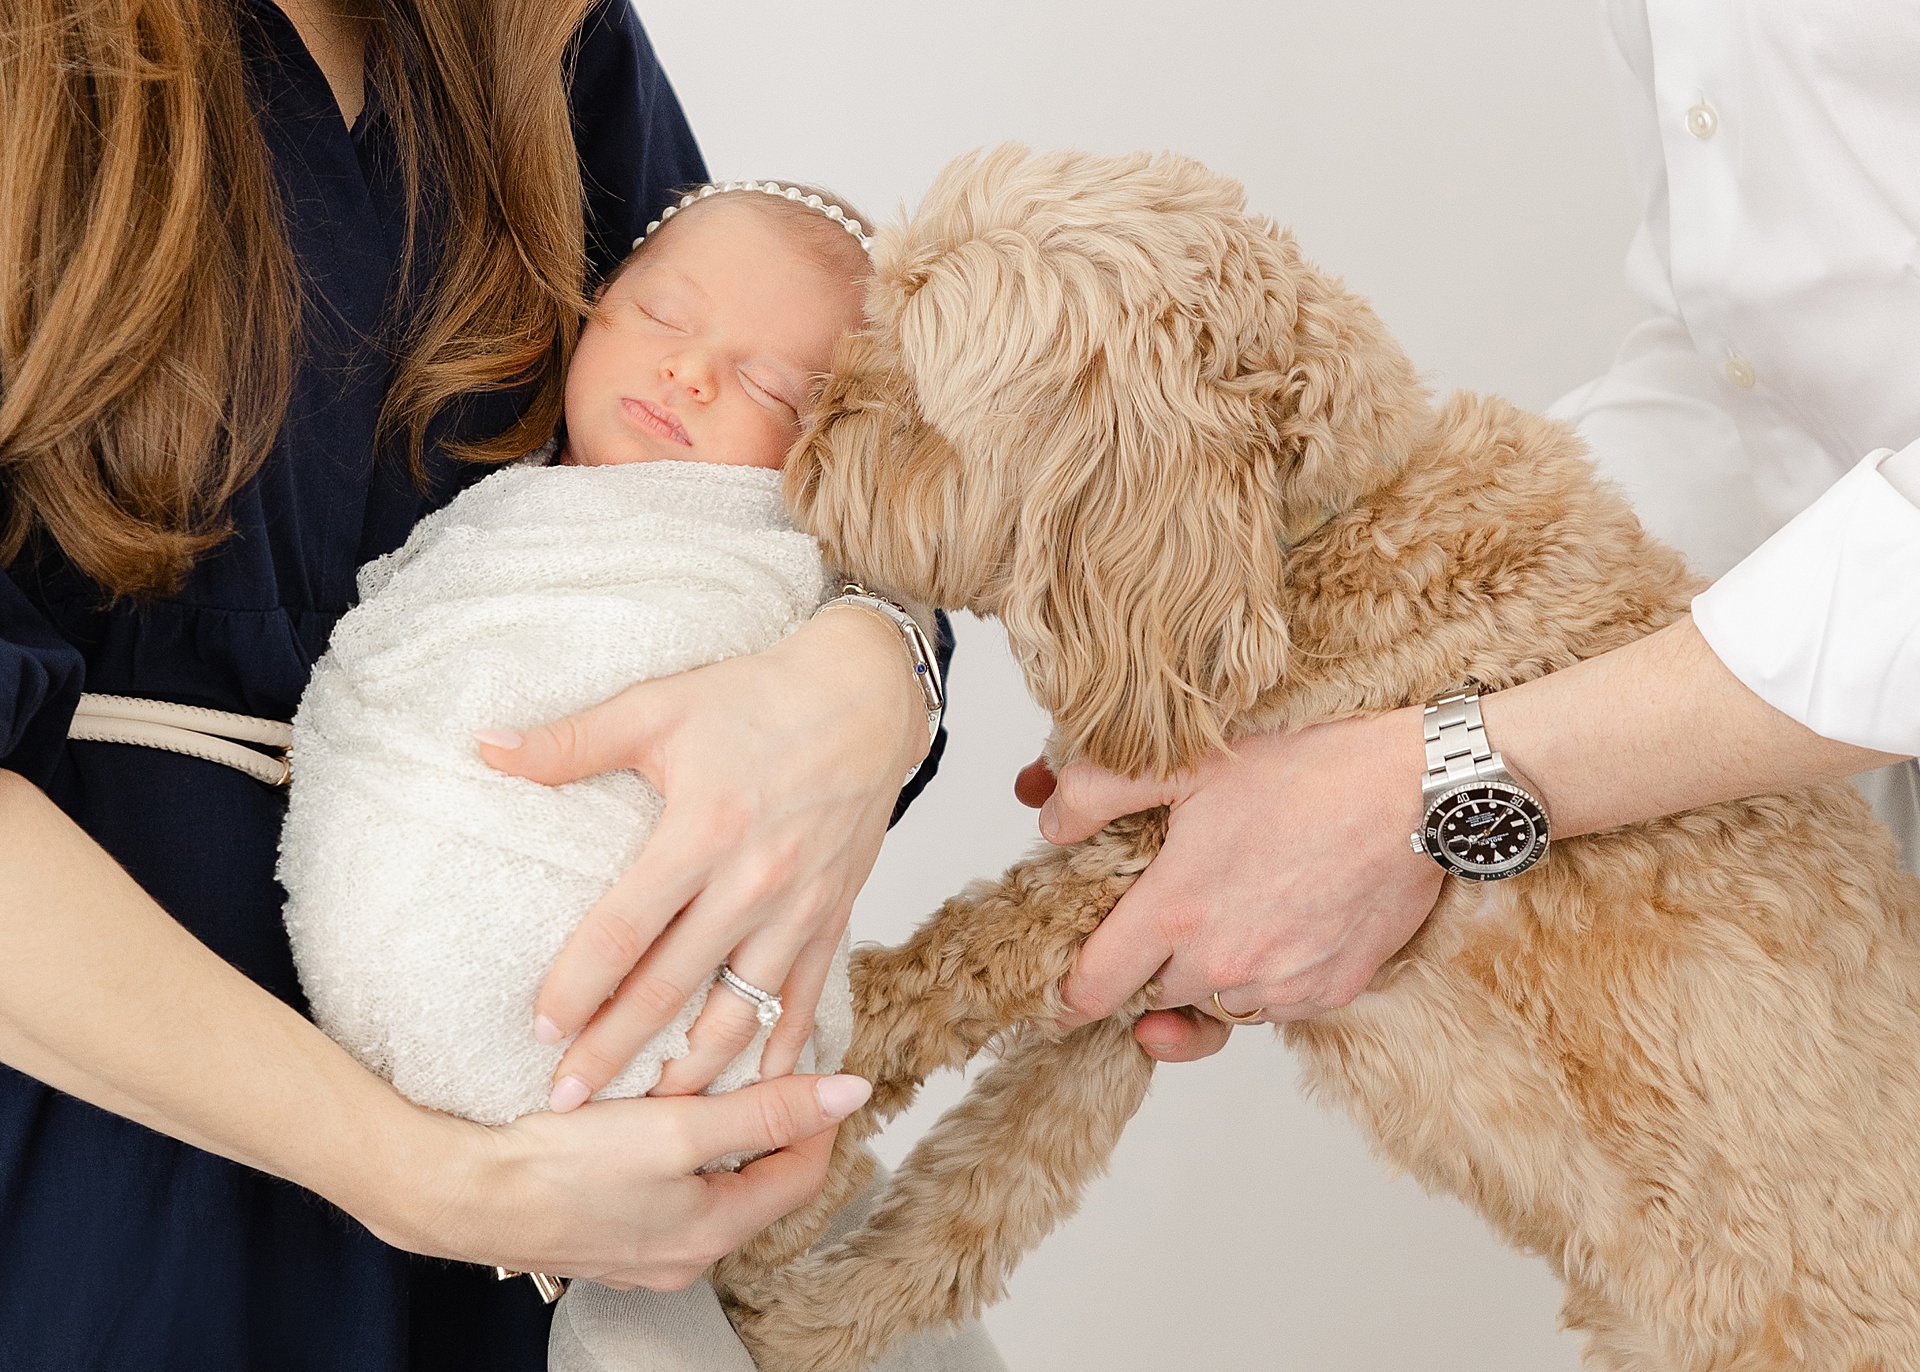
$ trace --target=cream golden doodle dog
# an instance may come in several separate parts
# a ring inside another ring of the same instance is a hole
[[[907,224],[880,236],[868,331],[846,342],[786,480],[793,505],[833,560],[897,594],[998,619],[1056,730],[1053,758],[1166,774],[1235,737],[1425,702],[1468,680],[1496,690],[1624,644],[1680,617],[1696,584],[1592,472],[1568,430],[1492,397],[1458,394],[1437,406],[1368,305],[1302,259],[1291,237],[1247,210],[1240,187],[1178,156],[1106,158],[1006,148],[952,165]],[[1507,1241],[1547,1259],[1566,1284],[1565,1321],[1586,1333],[1588,1365],[1616,1372],[1893,1372],[1920,1367],[1920,884],[1896,871],[1892,843],[1848,784],[1732,803],[1562,843],[1526,874],[1491,886],[1450,880],[1426,926],[1351,1005],[1286,1029],[1317,1095],[1346,1108],[1389,1162],[1472,1204]],[[998,1297],[1015,1260],[1072,1210],[1146,1092],[1152,1066],[1128,1034],[1144,995],[1111,1020],[1062,1036],[1048,1029],[1077,946],[1157,851],[1164,815],[1149,812],[956,896],[903,948],[865,950],[854,964],[859,1027],[847,1068],[875,1080],[872,1104],[844,1126],[827,1194],[715,1269],[741,1333],[771,1372],[859,1368],[911,1329],[967,1316]],[[867,1222],[842,1243],[806,1252],[829,1212],[867,1179],[861,1140],[909,1102],[922,1078],[991,1046],[999,1057],[966,1101],[921,1142]]]

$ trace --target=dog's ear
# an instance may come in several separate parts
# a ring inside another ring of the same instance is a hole
[[[1287,464],[1285,499],[1289,527],[1309,525],[1328,512],[1345,510],[1399,472],[1422,427],[1431,421],[1430,397],[1409,359],[1368,303],[1303,259],[1291,234],[1256,220],[1257,250],[1269,296],[1270,326],[1267,338],[1243,354],[1243,385],[1264,393],[1260,419],[1272,426],[1272,442]]]
[[[1402,465],[1426,399],[1407,359],[1364,303],[1302,261],[1290,237],[1246,210],[1242,188],[1188,159],[1164,155],[1109,158],[1002,148],[944,171],[906,233],[879,255],[870,318],[896,349],[925,421],[947,438],[957,508],[972,531],[968,607],[1002,618],[1037,699],[1051,711],[1066,750],[1126,775],[1182,769],[1231,735],[1235,720],[1284,677],[1287,654],[1285,550],[1289,535],[1352,505]]]
[[[1169,776],[1224,743],[1228,725],[1284,674],[1289,637],[1283,599],[1284,547],[1272,493],[1250,468],[1182,448],[1178,435],[1108,432],[1102,445],[1089,444],[1036,464],[1021,501],[1012,567],[998,611],[1034,696],[1052,715],[1065,760],[1082,757],[1122,774]]]

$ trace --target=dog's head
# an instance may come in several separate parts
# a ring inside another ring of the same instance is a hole
[[[1347,507],[1398,468],[1427,401],[1408,361],[1368,307],[1301,259],[1290,237],[1247,210],[1242,187],[1181,156],[1042,154],[1011,146],[951,164],[906,225],[880,233],[866,331],[845,342],[787,472],[788,499],[836,564],[906,597],[1000,618],[1037,700],[1053,714],[1063,752],[1128,774],[1173,772],[1221,742],[1233,718],[1283,677],[1288,639],[1284,563],[1288,534]]]

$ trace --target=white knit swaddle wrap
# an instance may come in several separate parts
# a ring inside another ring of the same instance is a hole
[[[479,759],[474,728],[522,729],[576,713],[637,682],[767,648],[798,627],[820,603],[828,582],[815,544],[786,521],[776,471],[670,462],[589,468],[511,468],[490,476],[420,523],[402,549],[361,571],[362,603],[342,618],[294,719],[293,781],[278,873],[289,895],[284,918],[316,1023],[415,1102],[492,1124],[544,1108],[561,1049],[539,1045],[531,1030],[535,993],[579,919],[635,860],[663,808],[658,792],[635,772],[622,771],[552,788],[497,772]],[[658,1080],[664,1061],[686,1054],[686,1032],[708,993],[705,986],[602,1095],[640,1096]],[[844,943],[816,1017],[814,1064],[836,1068],[852,1031]],[[714,1086],[728,1090],[756,1079],[764,1029]]]

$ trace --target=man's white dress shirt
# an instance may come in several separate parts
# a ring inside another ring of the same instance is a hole
[[[1764,699],[1827,736],[1889,752],[1920,753],[1920,4],[1913,0],[1607,0],[1624,72],[1628,129],[1643,217],[1628,259],[1628,280],[1650,309],[1605,374],[1555,407],[1587,437],[1602,474],[1624,486],[1651,531],[1685,551],[1698,571],[1723,579],[1695,602],[1695,618],[1715,653]],[[1882,813],[1920,856],[1920,776],[1911,765],[1872,784]]]

